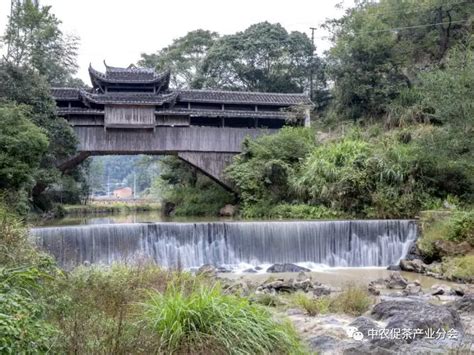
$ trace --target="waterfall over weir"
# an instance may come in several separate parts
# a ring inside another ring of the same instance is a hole
[[[332,266],[386,266],[396,263],[406,253],[410,243],[417,238],[417,222],[410,220],[357,220],[355,221],[284,221],[262,222],[158,223],[115,224],[62,227],[34,228],[32,232],[39,245],[56,257],[60,265],[66,268],[70,268],[86,262],[108,264],[119,261],[132,262],[137,259],[152,258],[157,264],[167,267],[198,267],[204,264],[224,265],[253,264],[312,262]]]

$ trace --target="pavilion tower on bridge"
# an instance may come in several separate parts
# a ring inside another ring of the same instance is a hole
[[[208,90],[175,90],[169,87],[170,71],[159,73],[152,69],[135,67],[131,65],[127,69],[107,66],[104,74],[89,66],[92,88],[87,89],[71,88],[52,88],[52,94],[57,103],[58,113],[70,123],[79,139],[78,156],[63,164],[61,168],[66,169],[80,162],[90,155],[121,154],[175,154],[225,185],[222,172],[233,156],[241,151],[241,143],[246,136],[254,137],[263,134],[269,134],[289,123],[296,125],[309,125],[309,110],[312,104],[308,96],[301,94],[293,94]]]

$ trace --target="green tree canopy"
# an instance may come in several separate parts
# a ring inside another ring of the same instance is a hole
[[[12,1],[12,13],[3,39],[7,46],[6,61],[18,67],[27,65],[45,77],[50,84],[61,85],[68,82],[77,69],[76,61],[78,45],[78,37],[66,35],[59,29],[61,23],[51,11],[51,6],[41,6],[38,1],[29,0],[17,1]]]
[[[32,112],[25,106],[4,103],[0,104],[0,189],[19,189],[28,185],[31,187],[34,182],[34,177],[42,156],[46,152],[48,145],[48,140],[44,131],[33,124],[29,118]]]
[[[142,53],[141,60],[137,63],[141,66],[155,68],[159,70],[171,69],[171,83],[173,87],[180,88],[184,87],[188,88],[192,87],[197,74],[201,69],[203,60],[209,49],[215,42],[218,37],[218,33],[199,29],[188,33],[184,36],[174,40],[172,44],[160,50],[156,53],[150,54]]]
[[[474,3],[455,0],[434,0],[412,1],[384,0],[377,2],[363,0],[354,7],[348,10],[342,18],[327,22],[325,26],[332,32],[334,45],[328,53],[328,73],[334,84],[334,99],[337,110],[348,118],[371,117],[381,117],[387,110],[388,105],[406,88],[416,84],[418,73],[431,67],[442,65],[450,48],[458,44],[467,42],[472,32],[472,15],[474,11]]]
[[[313,62],[314,47],[306,34],[297,31],[289,33],[282,25],[263,22],[251,26],[242,32],[220,38],[209,50],[197,79],[196,86],[200,87],[270,92],[301,92],[308,87],[308,80],[310,68]]]

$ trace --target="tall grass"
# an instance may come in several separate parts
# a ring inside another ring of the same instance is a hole
[[[366,312],[369,308],[373,302],[373,300],[368,293],[366,289],[355,285],[349,284],[343,291],[335,297],[332,303],[332,309],[338,312],[358,316]]]
[[[160,350],[166,353],[193,354],[267,354],[271,353],[292,354],[303,353],[303,349],[292,327],[287,323],[279,323],[261,306],[251,304],[245,299],[227,295],[223,295],[218,284],[211,287],[202,285],[188,291],[178,286],[171,287],[164,293],[153,292],[145,305],[145,313],[147,321],[151,328],[159,334],[162,346]]]
[[[358,316],[366,312],[373,302],[373,300],[365,289],[350,284],[345,287],[345,289],[334,297],[328,296],[324,296],[316,298],[307,295],[303,293],[296,293],[293,297],[292,301],[294,305],[301,308],[310,316],[315,316],[320,314],[333,313],[340,313]]]
[[[94,267],[81,267],[77,268],[62,279],[57,279],[54,286],[49,293],[49,321],[62,331],[57,340],[53,353],[78,354],[146,354],[155,353],[160,346],[158,337],[152,332],[147,330],[141,319],[140,308],[136,305],[146,299],[148,290],[165,290],[168,282],[176,276],[153,265],[128,266],[124,265],[115,265],[108,268]]]
[[[328,297],[322,297],[316,298],[308,296],[303,293],[296,293],[293,300],[296,305],[304,310],[310,316],[315,316],[321,314],[325,314],[330,312],[332,300]]]

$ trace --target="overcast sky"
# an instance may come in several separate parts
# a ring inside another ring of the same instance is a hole
[[[78,35],[81,39],[78,62],[80,66],[78,76],[89,83],[87,68],[90,62],[93,66],[102,71],[104,58],[109,66],[127,66],[138,61],[142,52],[151,53],[170,44],[173,39],[183,36],[188,32],[199,28],[215,31],[221,34],[229,34],[240,31],[257,22],[268,21],[274,23],[279,22],[289,31],[297,30],[310,34],[309,27],[317,27],[327,19],[342,15],[342,10],[335,8],[336,4],[341,3],[346,7],[352,4],[353,0],[239,0],[235,1],[211,0],[176,0],[172,1],[154,0],[40,0],[41,5],[52,5],[52,10],[63,23],[62,28],[64,32]],[[3,34],[10,9],[10,0],[0,0],[0,29]],[[318,29],[316,33],[316,44],[319,53],[328,48],[328,43],[319,37],[326,35]]]

